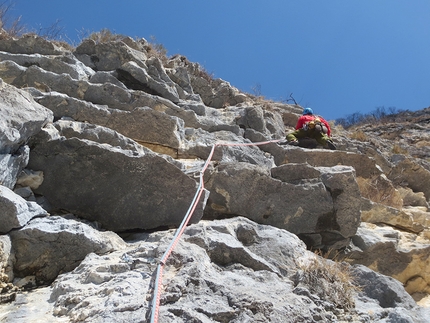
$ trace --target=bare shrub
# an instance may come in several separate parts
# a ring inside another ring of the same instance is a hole
[[[204,67],[199,64],[199,66],[198,70],[196,74],[196,76],[201,77],[209,82],[209,83],[213,81],[214,79],[214,74],[207,71]]]
[[[17,37],[22,35],[26,30],[25,26],[21,22],[21,15],[17,18],[12,18],[9,13],[13,5],[10,1],[5,1],[0,4],[0,39],[4,39],[10,37]]]
[[[37,35],[44,38],[48,40],[61,40],[63,36],[64,31],[64,27],[60,25],[60,20],[56,20],[54,23],[47,27],[39,27],[39,30],[37,31]]]
[[[147,52],[149,57],[157,57],[164,64],[166,64],[168,60],[167,53],[167,49],[162,44],[158,43],[157,42],[155,36],[150,36],[150,40],[149,45],[147,48]]]

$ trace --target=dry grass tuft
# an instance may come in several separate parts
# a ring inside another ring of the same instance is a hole
[[[101,31],[91,33],[87,38],[92,40],[97,44],[105,43],[113,41],[120,41],[126,37],[126,36],[119,34],[114,33],[108,29],[104,28],[106,29],[99,30]]]
[[[350,136],[351,139],[354,139],[363,142],[369,141],[369,139],[367,135],[362,131],[360,130],[353,132]]]
[[[395,144],[394,144],[392,148],[392,153],[395,154],[400,154],[407,155],[408,153],[408,151],[400,146],[401,145]]]
[[[320,257],[316,257],[303,264],[299,264],[299,269],[295,275],[295,284],[304,286],[309,290],[311,294],[317,295],[321,299],[333,303],[336,307],[350,310],[355,307],[354,295],[361,289],[354,283],[354,277],[350,268],[350,265],[345,262],[338,262]]]
[[[148,46],[147,51],[149,57],[155,57],[159,59],[163,64],[166,64],[168,60],[167,51],[163,44],[157,43],[155,36],[151,36],[151,41]]]

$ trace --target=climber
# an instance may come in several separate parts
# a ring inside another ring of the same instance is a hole
[[[327,121],[320,116],[313,114],[313,110],[310,108],[305,108],[303,111],[303,115],[299,117],[296,126],[296,130],[290,133],[286,137],[286,141],[279,143],[282,144],[299,145],[299,140],[297,139],[311,138],[315,139],[319,144],[332,150],[336,150],[336,147],[331,139],[331,131],[330,126]]]

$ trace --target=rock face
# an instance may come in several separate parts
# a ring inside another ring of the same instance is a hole
[[[429,254],[429,194],[430,165],[428,161],[428,109],[404,117],[405,127],[390,125],[387,129],[366,125],[354,131],[366,131],[365,141],[354,140],[355,133],[332,127],[338,151],[277,145],[276,141],[293,128],[302,107],[266,101],[242,93],[224,80],[214,79],[198,65],[181,56],[168,58],[157,53],[147,41],[121,37],[102,42],[86,39],[75,49],[31,35],[17,38],[5,37],[0,44],[0,301],[21,303],[18,310],[8,313],[14,303],[0,306],[0,316],[10,323],[22,319],[56,322],[137,322],[149,319],[157,263],[171,242],[174,232],[168,229],[181,227],[186,214],[191,216],[182,238],[166,264],[161,298],[160,321],[165,322],[276,322],[295,321],[316,322],[425,322],[426,312],[415,303],[424,304],[430,291]],[[325,260],[305,249],[318,250],[345,256],[352,265]],[[379,287],[359,290],[352,283],[354,276],[361,285]],[[27,287],[39,287],[35,293],[23,293]]]
[[[354,322],[390,322],[384,319],[388,316],[404,322],[425,322],[425,314],[395,280],[372,271],[363,266],[348,269],[319,258],[305,249],[305,245],[293,234],[271,226],[259,225],[247,219],[238,217],[228,220],[203,221],[186,229],[183,237],[166,265],[164,279],[164,291],[161,296],[159,322],[187,322],[196,320],[206,322],[235,322],[258,321],[281,322],[333,322],[337,321]],[[40,309],[50,314],[45,316],[49,321],[62,320],[68,322],[130,322],[149,321],[152,275],[156,265],[155,260],[166,248],[175,231],[128,235],[128,247],[104,256],[98,256],[92,252],[74,271],[59,276],[49,289],[44,290],[51,308],[42,307],[43,301],[38,300],[39,295],[18,295],[18,299],[29,304],[41,304]],[[328,280],[341,277],[348,270],[355,271],[362,285],[376,284],[378,289],[364,289],[355,301],[353,286],[346,282],[335,285]],[[22,305],[18,310],[5,315],[11,323],[28,305]],[[318,279],[318,290],[309,278]],[[346,311],[342,308],[354,307]],[[38,316],[38,309],[33,315]],[[355,302],[361,305],[355,307]]]

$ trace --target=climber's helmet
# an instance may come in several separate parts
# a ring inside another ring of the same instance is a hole
[[[303,111],[303,115],[312,114],[313,114],[313,110],[310,108],[305,108]]]

